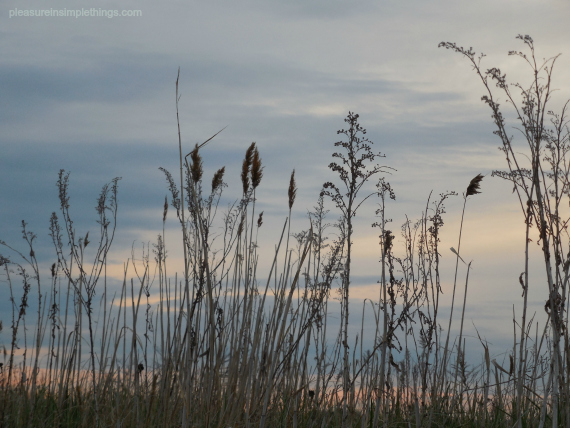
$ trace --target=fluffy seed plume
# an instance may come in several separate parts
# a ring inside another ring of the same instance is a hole
[[[192,162],[191,169],[191,173],[194,183],[198,183],[201,178],[203,173],[202,160],[201,156],[199,154],[199,148],[197,143],[194,150],[191,153],[191,158]]]
[[[212,194],[222,185],[223,181],[223,176],[225,172],[225,167],[223,167],[217,171],[214,175],[213,179],[212,180]]]
[[[291,209],[294,203],[296,196],[297,189],[294,174],[295,176],[295,170],[293,170],[291,175],[289,189],[288,189],[289,209]]]
[[[466,192],[466,197],[480,193],[480,184],[484,176],[480,174],[479,174],[471,180]]]
[[[249,174],[253,159],[253,154],[255,147],[255,142],[253,142],[247,150],[242,166],[242,170],[241,177],[243,188],[243,193],[246,194],[249,189]]]
[[[261,165],[261,159],[258,151],[256,146],[253,152],[253,157],[251,167],[251,174],[252,186],[254,189],[257,188],[260,183],[261,179],[263,175],[263,169]]]

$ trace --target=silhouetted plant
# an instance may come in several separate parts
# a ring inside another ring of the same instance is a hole
[[[545,308],[550,320],[552,345],[551,364],[551,385],[553,427],[557,427],[560,416],[566,425],[570,423],[570,413],[568,405],[559,407],[561,396],[567,404],[570,395],[570,385],[567,381],[570,375],[570,364],[566,363],[570,354],[570,341],[568,337],[568,324],[565,305],[569,298],[570,254],[566,254],[566,249],[569,244],[567,230],[569,219],[565,217],[564,199],[570,199],[570,164],[567,156],[570,149],[570,131],[568,127],[567,107],[570,101],[566,101],[559,114],[553,112],[549,106],[552,100],[552,72],[559,55],[541,61],[537,59],[533,39],[529,36],[519,34],[516,38],[522,41],[530,53],[509,50],[509,56],[518,56],[529,66],[531,76],[529,86],[508,83],[506,75],[498,68],[483,69],[481,65],[484,54],[476,55],[472,48],[466,49],[450,42],[441,42],[439,46],[453,51],[467,58],[483,84],[485,92],[481,99],[491,110],[491,116],[496,127],[494,133],[502,140],[500,149],[506,158],[508,170],[504,171],[494,171],[492,175],[502,178],[512,183],[524,216],[526,227],[525,271],[518,277],[523,289],[523,309],[519,338],[514,340],[519,342],[515,412],[516,426],[522,427],[525,410],[533,399],[524,388],[527,334],[530,325],[527,321],[527,301],[529,282],[529,235],[531,227],[536,226],[542,251],[548,289],[547,302]],[[498,101],[499,96],[504,97],[513,109],[517,122],[517,127],[528,150],[515,146],[515,137],[510,135]],[[542,403],[540,426],[544,426],[549,387]],[[564,350],[560,350],[562,337],[565,339]],[[493,90],[493,82],[498,91]]]
[[[338,174],[341,183],[342,189],[332,182],[326,182],[323,186],[322,194],[330,197],[342,214],[343,220],[346,224],[346,261],[342,276],[342,343],[344,348],[343,389],[343,427],[346,422],[347,412],[347,399],[350,389],[348,347],[349,290],[350,284],[352,248],[353,220],[357,211],[363,202],[376,193],[371,193],[358,201],[357,197],[359,192],[370,177],[381,172],[386,172],[386,167],[373,163],[377,158],[385,156],[380,153],[376,153],[371,150],[372,141],[365,137],[366,131],[358,122],[359,115],[350,112],[344,120],[350,127],[337,131],[337,135],[344,135],[346,139],[334,143],[335,147],[341,147],[345,150],[338,152],[334,152],[332,156],[340,161],[329,163],[329,168]]]

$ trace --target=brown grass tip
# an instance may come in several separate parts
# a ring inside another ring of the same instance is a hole
[[[165,201],[163,211],[163,222],[165,221],[167,217],[168,207],[168,201],[166,195],[165,197]]]
[[[466,197],[480,193],[480,184],[484,176],[480,174],[479,174],[471,180],[466,192]]]
[[[257,188],[260,183],[261,179],[263,175],[263,169],[261,165],[261,159],[258,151],[256,146],[253,152],[253,157],[251,167],[251,174],[252,186],[254,189]]]
[[[223,178],[225,171],[225,167],[221,167],[215,174],[212,180],[212,195],[216,190],[222,186],[223,182]]]
[[[201,178],[203,173],[202,160],[199,154],[199,148],[197,143],[194,150],[190,154],[192,162],[191,169],[191,173],[194,183],[198,183]]]
[[[246,194],[249,189],[249,174],[253,160],[253,156],[255,148],[255,142],[253,142],[247,150],[242,166],[241,178],[243,187],[243,193]]]
[[[291,175],[289,189],[288,189],[289,209],[291,209],[294,203],[296,196],[297,189],[294,174],[295,176],[295,170],[293,170]]]

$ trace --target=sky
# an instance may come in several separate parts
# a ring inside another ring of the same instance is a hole
[[[570,26],[570,5],[567,1],[495,0],[462,1],[216,0],[211,1],[3,0],[0,6],[0,230],[0,239],[24,250],[19,224],[24,219],[38,236],[36,246],[47,271],[54,257],[48,232],[50,214],[58,209],[57,176],[60,168],[70,172],[71,211],[79,231],[95,230],[95,204],[102,185],[119,176],[119,227],[111,258],[118,269],[142,243],[155,241],[162,228],[162,205],[169,190],[160,166],[177,173],[178,149],[174,84],[180,68],[180,124],[184,152],[226,127],[202,152],[206,177],[226,165],[227,196],[240,198],[239,170],[249,143],[256,142],[264,167],[264,177],[257,193],[257,210],[264,210],[264,229],[259,245],[271,254],[288,211],[287,192],[291,171],[295,169],[299,191],[293,210],[292,229],[298,231],[308,228],[307,211],[313,209],[323,183],[337,178],[327,167],[348,111],[356,112],[376,150],[387,156],[380,162],[394,169],[386,176],[397,196],[386,208],[396,231],[407,217],[418,220],[429,196],[452,190],[462,195],[473,176],[485,174],[480,194],[468,199],[461,248],[462,259],[473,260],[466,317],[472,346],[479,351],[472,324],[494,345],[496,353],[512,344],[512,313],[521,307],[519,275],[523,269],[524,225],[518,202],[509,185],[489,173],[506,167],[487,107],[480,100],[484,88],[465,59],[437,45],[447,40],[486,54],[482,68],[500,67],[511,81],[527,82],[531,74],[520,59],[507,56],[509,50],[525,48],[516,34],[532,35],[539,59],[561,54],[553,77],[558,90],[552,105],[558,106],[570,97]],[[379,253],[377,231],[370,228],[377,205],[372,199],[361,207],[355,226],[354,302],[378,295]],[[444,305],[449,305],[455,259],[447,248],[457,245],[463,200],[461,196],[449,199],[442,238]],[[26,11],[86,9],[95,14],[113,10],[142,16],[29,17]],[[531,302],[542,318],[546,286],[539,262],[532,272]],[[178,229],[171,219],[167,234],[173,256],[180,254]],[[260,259],[262,273],[272,261]],[[331,220],[339,215],[329,202]],[[0,308],[0,319],[9,315]]]

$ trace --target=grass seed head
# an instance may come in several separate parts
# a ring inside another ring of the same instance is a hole
[[[297,189],[294,174],[295,176],[295,170],[293,170],[291,175],[289,189],[288,189],[289,209],[291,209],[294,203],[296,196]]]
[[[195,184],[199,182],[203,174],[202,158],[199,154],[199,148],[197,143],[194,150],[191,153],[191,158],[192,162],[191,171],[192,179]]]
[[[471,180],[466,192],[466,197],[480,193],[480,184],[484,176],[480,174],[479,174]]]
[[[219,188],[220,188],[223,183],[223,176],[225,172],[225,167],[223,167],[217,171],[214,175],[213,179],[212,180],[212,195]]]
[[[243,188],[243,193],[246,194],[249,189],[249,173],[252,165],[253,159],[253,155],[255,147],[255,142],[253,142],[247,150],[242,166],[241,176]]]
[[[252,186],[254,189],[257,188],[260,183],[261,179],[263,175],[263,168],[261,165],[261,159],[258,151],[256,147],[253,152],[253,157],[251,167],[251,174]]]
[[[167,217],[168,207],[168,201],[166,195],[165,197],[165,201],[163,209],[163,221],[164,223]]]

